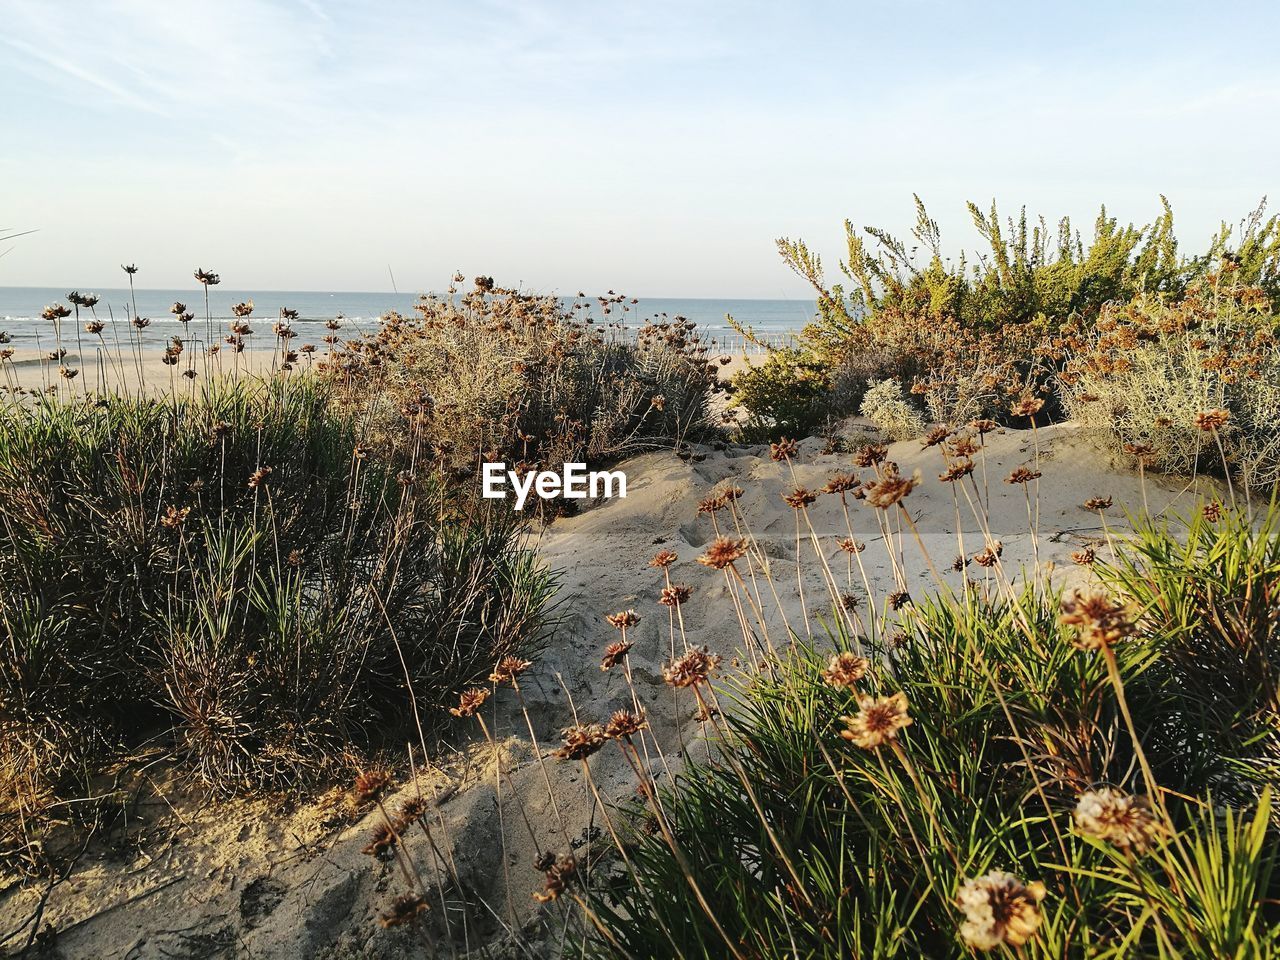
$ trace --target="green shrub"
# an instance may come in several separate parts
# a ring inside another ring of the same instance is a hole
[[[816,290],[818,315],[787,358],[787,367],[805,370],[821,396],[805,402],[833,419],[856,411],[869,384],[892,378],[908,386],[930,420],[956,426],[976,417],[1006,418],[1011,408],[1030,395],[1048,401],[1044,416],[1059,415],[1048,385],[1059,355],[1050,338],[1067,328],[1089,330],[1108,303],[1123,303],[1145,294],[1177,298],[1228,269],[1235,284],[1256,288],[1267,303],[1280,306],[1280,217],[1265,217],[1261,206],[1235,229],[1222,226],[1202,255],[1187,257],[1178,252],[1169,204],[1152,224],[1122,226],[1102,209],[1087,248],[1067,218],[1051,230],[1043,220],[1030,224],[1024,210],[1004,227],[994,206],[987,215],[970,203],[972,220],[987,249],[975,259],[944,257],[939,228],[916,198],[917,223],[908,242],[872,226],[859,231],[846,220],[847,255],[840,268],[852,286],[828,283],[821,259],[802,242],[781,238],[777,246],[786,264]],[[776,392],[757,388],[739,397],[748,416],[770,421]],[[734,384],[745,385],[745,373]]]

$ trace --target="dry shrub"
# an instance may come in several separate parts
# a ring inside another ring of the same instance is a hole
[[[481,277],[467,294],[424,295],[411,318],[389,315],[378,332],[351,343],[329,367],[349,401],[394,421],[398,411],[410,410],[421,433],[451,467],[468,471],[481,459],[535,466],[570,462],[598,462],[651,446],[671,445],[710,427],[709,399],[719,380],[692,322],[682,319],[645,324],[633,342],[615,325],[596,324],[584,300],[567,310],[558,297],[532,295],[493,286],[493,280]],[[617,295],[598,301],[604,313],[631,308]]]
[[[1043,327],[1038,323],[1010,324],[997,331],[968,328],[951,318],[937,318],[925,311],[903,310],[890,306],[851,330],[833,358],[832,386],[837,403],[857,403],[872,384],[891,378],[909,386],[910,392],[919,398],[928,421],[956,426],[981,417],[1001,418],[1007,415],[1011,399],[1044,391],[1048,368],[1042,353]]]
[[[1178,302],[1168,303],[1154,296],[1141,296],[1124,305],[1107,308],[1092,331],[1067,336],[1062,343],[1068,361],[1061,378],[1063,400],[1072,418],[1088,429],[1096,442],[1114,453],[1140,454],[1150,468],[1173,473],[1222,472],[1224,464],[1251,486],[1269,486],[1280,480],[1280,349],[1276,337],[1276,321],[1267,298],[1258,288],[1229,285],[1216,275]],[[1197,415],[1225,409],[1230,419],[1215,430],[1197,425]]]

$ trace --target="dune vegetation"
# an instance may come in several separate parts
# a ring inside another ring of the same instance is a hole
[[[1268,957],[1280,955],[1280,821],[1272,791],[1280,777],[1280,344],[1280,222],[1259,212],[1195,257],[1179,254],[1169,209],[1150,227],[1124,227],[1102,214],[1087,247],[1064,220],[1057,230],[972,211],[988,249],[974,266],[945,260],[937,227],[919,204],[914,250],[882,231],[848,231],[847,289],[827,283],[820,260],[801,242],[779,241],[784,260],[816,288],[818,314],[797,348],[772,349],[725,384],[701,334],[683,318],[656,318],[627,331],[631,300],[535,297],[478,277],[348,340],[331,328],[323,351],[298,347],[283,309],[268,375],[234,375],[254,305],[247,303],[217,355],[173,344],[169,390],[95,389],[52,354],[41,390],[10,386],[0,410],[0,853],[17,886],[65,880],[101,825],[128,816],[112,778],[164,755],[205,805],[287,794],[302,805],[338,783],[378,894],[376,938],[348,956],[853,957]],[[579,460],[596,466],[667,449],[690,474],[713,455],[757,457],[784,482],[718,480],[677,531],[642,527],[647,567],[611,609],[579,610],[539,555],[539,535],[575,518],[559,503],[532,519],[477,496],[481,463],[500,460],[523,472]],[[1052,424],[1076,430],[1102,478],[1134,475],[1143,507],[1158,478],[1164,507],[1121,514],[1103,488],[1069,491],[1080,519],[1067,567],[1050,562],[1041,516],[1055,510]],[[420,785],[446,747],[468,756],[466,782],[491,788],[499,836],[465,851],[449,837],[443,799]],[[568,637],[565,618],[606,624],[613,639],[596,652],[614,699],[583,699],[543,660]],[[696,605],[716,602],[732,638],[713,644],[694,627]],[[480,858],[504,901],[485,902],[458,853]],[[81,298],[49,319],[97,338]],[[644,622],[663,655],[657,670],[641,669],[636,639]],[[753,527],[750,504],[768,496],[784,522]],[[839,468],[812,482],[813,435]],[[10,937],[33,944],[45,902]],[[102,369],[143,364],[128,342]],[[1015,563],[1003,542],[1017,535],[1030,552]]]

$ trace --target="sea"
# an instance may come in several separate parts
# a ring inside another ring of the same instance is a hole
[[[324,323],[337,318],[343,324],[337,333],[347,339],[362,331],[376,329],[379,319],[392,310],[411,317],[418,294],[328,291],[264,291],[237,290],[218,285],[209,288],[208,316],[218,339],[227,334],[233,305],[252,300],[255,308],[249,320],[258,335],[247,338],[247,349],[273,349],[276,341],[270,330],[284,308],[297,311],[295,345],[319,342],[329,332]],[[597,298],[589,295],[576,302],[589,305],[576,312],[593,317],[596,324],[610,325],[625,336],[652,319],[688,318],[717,349],[727,352],[749,349],[725,318],[731,316],[773,345],[787,345],[813,317],[814,301],[795,299],[646,298],[610,305],[607,315]],[[144,345],[162,346],[185,331],[171,310],[176,302],[196,316],[185,335],[191,338],[205,338],[207,321],[203,287],[180,290],[139,289],[133,292],[123,288],[78,291],[100,297],[94,311],[81,310],[81,323],[95,316],[109,324],[103,337],[127,342],[130,330],[126,325],[134,313],[151,321],[141,332]],[[67,288],[0,287],[0,341],[19,349],[50,349],[55,339],[54,325],[40,316],[47,306],[58,303],[70,307]],[[75,312],[61,326],[64,345],[75,335]],[[576,301],[565,299],[566,309]]]

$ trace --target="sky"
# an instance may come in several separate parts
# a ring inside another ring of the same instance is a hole
[[[776,237],[803,237],[836,273],[846,219],[905,233],[914,221],[912,193],[920,193],[953,249],[977,245],[964,201],[1092,222],[1101,203],[1122,220],[1148,222],[1168,195],[1185,245],[1199,247],[1222,220],[1239,221],[1280,179],[1280,3],[971,2],[932,0],[758,3],[751,0],[470,0],[466,2],[330,0],[0,0],[0,232],[37,231],[0,244],[0,286],[121,286],[120,263],[137,263],[139,287],[184,288],[196,266],[214,269],[237,290],[389,290],[440,289],[456,269],[547,292],[614,290],[647,297],[805,297],[809,291],[777,258]]]

